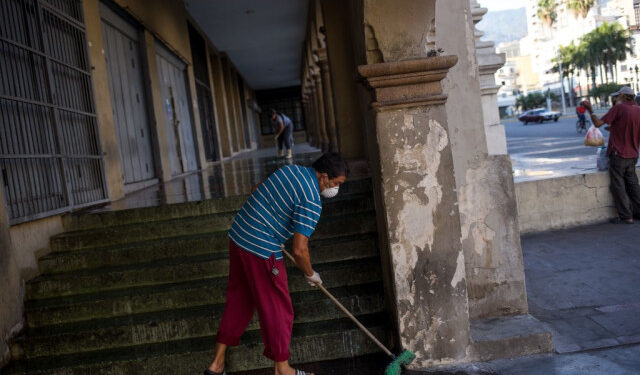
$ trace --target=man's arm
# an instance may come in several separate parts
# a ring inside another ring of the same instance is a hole
[[[295,231],[293,238],[293,245],[292,254],[295,260],[296,264],[303,272],[307,276],[311,276],[315,273],[311,265],[309,252],[308,247],[308,237]]]
[[[593,124],[597,129],[606,123],[603,121],[594,114],[591,111],[590,113],[590,117]]]
[[[585,106],[587,110],[590,114],[590,118],[593,124],[597,129],[606,123],[601,119],[596,116],[593,112],[593,111],[592,107],[590,103],[584,103],[586,104]]]
[[[283,121],[278,121],[279,130],[278,131],[276,135],[275,136],[275,137],[279,137],[282,133],[284,130],[284,126]]]

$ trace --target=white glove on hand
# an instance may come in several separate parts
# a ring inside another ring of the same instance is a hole
[[[322,285],[322,280],[317,272],[314,271],[313,275],[309,276],[305,275],[305,277],[310,286]]]

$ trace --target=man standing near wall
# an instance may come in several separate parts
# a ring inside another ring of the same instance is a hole
[[[594,126],[599,127],[606,123],[610,125],[610,135],[607,150],[607,155],[610,159],[609,171],[611,182],[611,189],[619,216],[611,221],[615,223],[633,224],[633,218],[640,220],[640,188],[636,172],[636,165],[638,160],[640,143],[640,107],[634,104],[635,95],[630,87],[624,86],[617,92],[613,94],[615,105],[600,119],[594,114],[590,103],[584,103],[591,116]]]
[[[304,273],[307,280],[311,285],[322,284],[320,276],[312,269],[308,248],[308,240],[314,230],[321,213],[321,197],[330,198],[336,195],[341,184],[346,180],[349,167],[338,153],[327,153],[314,162],[312,167],[289,165],[281,168],[256,187],[235,218],[229,233],[230,240],[229,247],[230,264],[226,303],[216,341],[213,361],[204,375],[216,375],[225,374],[225,353],[228,346],[238,345],[240,339],[257,309],[265,349],[264,355],[275,362],[275,375],[306,375],[303,371],[295,370],[288,365],[289,350],[293,321],[293,308],[288,289],[287,275],[281,246],[293,235],[292,252],[298,266]]]

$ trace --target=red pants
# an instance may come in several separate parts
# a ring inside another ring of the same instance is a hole
[[[226,303],[217,337],[217,342],[231,346],[238,345],[241,337],[251,320],[257,308],[262,337],[265,346],[264,355],[268,358],[277,362],[289,360],[289,350],[293,321],[293,310],[287,282],[287,276],[284,260],[276,261],[273,256],[267,261],[240,248],[231,240],[229,246],[230,265]],[[274,267],[278,270],[276,276],[273,271]]]

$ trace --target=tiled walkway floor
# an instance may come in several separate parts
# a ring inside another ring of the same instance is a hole
[[[287,159],[276,157],[277,151],[273,148],[267,148],[243,153],[200,171],[178,177],[168,182],[154,185],[144,189],[128,194],[124,199],[114,202],[107,206],[95,209],[92,211],[107,210],[115,210],[178,203],[245,194],[249,192],[252,187],[278,168],[286,164]],[[294,145],[292,163],[304,165],[309,165],[322,153],[317,149],[306,144]]]

